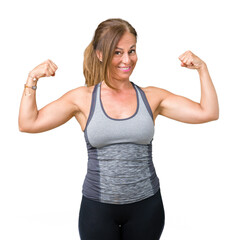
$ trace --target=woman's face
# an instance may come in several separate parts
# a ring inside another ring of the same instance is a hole
[[[136,47],[136,39],[134,35],[128,32],[126,32],[121,38],[118,43],[114,53],[114,55],[112,59],[111,66],[110,70],[112,79],[121,80],[128,80],[134,69],[136,65],[137,60]]]

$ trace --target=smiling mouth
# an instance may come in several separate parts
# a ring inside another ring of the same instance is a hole
[[[118,68],[124,72],[127,72],[131,70],[131,67],[120,67]]]

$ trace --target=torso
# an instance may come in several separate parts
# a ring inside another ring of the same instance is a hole
[[[131,116],[135,113],[137,107],[137,103],[136,94],[133,88],[132,90],[123,93],[115,94],[111,94],[111,91],[101,91],[101,100],[105,111],[108,116],[112,118],[119,119],[127,118]],[[75,92],[73,101],[78,107],[81,111],[76,112],[75,117],[80,125],[83,132],[84,131],[90,111],[91,102],[94,86],[89,87],[80,87],[74,90]],[[141,88],[145,94],[153,114],[154,125],[155,124],[155,120],[159,113],[159,105],[162,99],[161,95],[156,93],[159,92],[159,88],[156,88],[156,91],[154,93],[154,87],[144,87],[146,88]]]

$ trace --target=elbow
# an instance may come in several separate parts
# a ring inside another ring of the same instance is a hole
[[[24,122],[19,116],[18,121],[18,130],[21,132],[27,132],[25,126]]]
[[[213,121],[215,121],[219,119],[219,113],[217,114],[208,116],[207,119],[208,122]]]
[[[44,131],[45,130],[36,127],[36,125],[32,123],[33,124],[25,124],[19,123],[18,126],[18,128],[20,132],[31,133],[39,133]]]
[[[29,128],[20,127],[18,128],[20,132],[29,133],[37,133],[35,131]]]
[[[219,109],[212,117],[213,122],[214,120],[218,120],[219,118]]]
[[[219,107],[217,107],[207,110],[203,109],[201,105],[202,113],[201,112],[202,118],[204,122],[215,121],[219,119]]]
[[[31,130],[34,130],[25,124],[23,124],[19,122],[18,124],[18,128],[20,132],[30,133],[34,132]]]
[[[23,128],[20,126],[18,126],[19,131],[21,132],[25,132]]]
[[[212,111],[206,111],[202,110],[202,112],[201,117],[203,122],[206,122],[215,121],[219,119],[219,109]]]
[[[27,129],[22,127],[19,127],[19,131],[21,132],[30,133],[32,132]]]
[[[25,130],[22,123],[21,122],[19,118],[18,120],[18,130],[21,132],[25,132]]]
[[[219,118],[219,114],[216,116],[215,116],[214,120],[218,120]]]
[[[19,113],[18,120],[18,130],[21,132],[27,132],[25,126],[24,121],[25,123],[24,118],[23,120],[21,116]]]
[[[20,124],[18,124],[18,128],[20,132],[28,132],[26,128],[22,125]]]

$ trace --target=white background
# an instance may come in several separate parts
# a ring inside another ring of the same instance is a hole
[[[18,115],[20,100],[28,73],[37,65],[49,58],[59,66],[55,77],[43,78],[38,82],[37,101],[39,109],[71,89],[84,85],[84,79],[82,70],[83,52],[91,40],[97,25],[108,18],[118,17],[129,21],[136,29],[138,33],[137,53],[139,59],[131,80],[142,87],[150,85],[160,87],[198,102],[200,101],[200,83],[197,71],[181,67],[178,57],[188,49],[206,62],[218,95],[220,110],[220,120],[202,124],[186,124],[159,116],[156,121],[153,158],[157,174],[160,179],[161,189],[166,215],[166,223],[161,239],[168,240],[224,240],[236,240],[237,206],[236,185],[237,181],[236,170],[236,86],[236,44],[237,40],[236,29],[237,18],[235,1],[202,0],[196,1],[185,0],[147,1],[128,0],[112,1],[106,0],[94,1],[26,0],[10,0],[0,4],[1,33],[0,56],[1,75],[0,102],[1,115],[0,134],[1,141],[0,164],[0,239],[49,240],[78,240],[78,218],[83,180],[86,174],[87,160],[86,144],[79,125],[74,118],[62,126],[53,130],[38,134],[21,133],[18,129]]]

